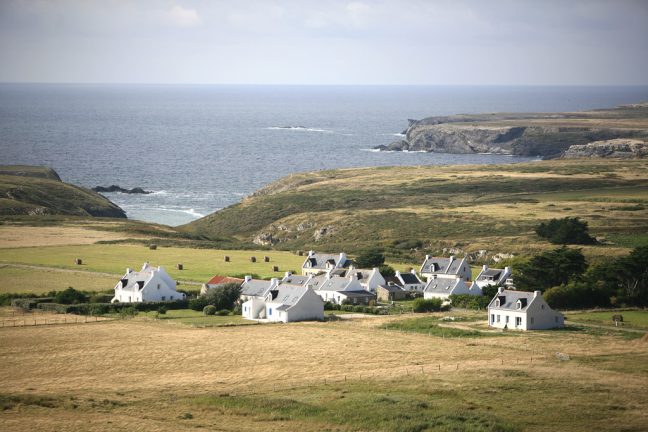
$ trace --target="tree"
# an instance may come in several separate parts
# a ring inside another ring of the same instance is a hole
[[[576,309],[594,307],[605,307],[610,305],[611,292],[602,283],[594,284],[587,282],[570,282],[570,283],[548,289],[544,292],[543,297],[552,308],[563,309]]]
[[[240,285],[237,283],[226,283],[228,284],[223,284],[209,290],[205,295],[191,301],[190,302],[190,309],[201,311],[208,305],[213,305],[218,310],[229,309],[233,309],[235,302],[240,298]]]
[[[535,230],[539,236],[545,238],[550,242],[556,244],[580,244],[587,245],[596,243],[596,239],[590,236],[588,232],[588,226],[587,222],[581,220],[577,217],[566,217],[561,219],[552,219],[548,222],[542,222]]]
[[[72,287],[69,287],[63,291],[56,293],[55,298],[55,302],[61,304],[74,304],[83,303],[87,302],[87,296],[82,292],[77,290]]]
[[[380,266],[378,266],[380,274],[384,277],[391,277],[395,276],[395,269],[388,265],[384,264]]]
[[[490,301],[497,294],[499,287],[498,285],[490,284],[482,288],[482,295]]]
[[[384,264],[385,258],[381,250],[375,249],[370,249],[362,252],[358,255],[354,261],[356,266],[359,268],[364,268],[371,269],[369,268],[379,267]]]
[[[579,281],[588,267],[586,260],[580,249],[568,248],[564,245],[563,247],[550,251],[545,252],[532,258],[526,262],[518,264],[516,271],[516,285],[519,289],[527,291],[542,290],[565,284],[571,281]]]
[[[628,256],[618,258],[596,266],[587,273],[586,278],[591,284],[601,284],[610,293],[615,294],[620,303],[631,305],[642,306],[648,305],[648,246],[643,246],[634,249]]]

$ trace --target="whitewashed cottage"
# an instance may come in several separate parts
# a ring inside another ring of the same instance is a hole
[[[429,280],[424,290],[424,298],[427,299],[437,298],[445,300],[449,298],[450,295],[468,295],[481,296],[483,291],[476,285],[467,283],[462,278],[454,278],[454,279],[439,277],[432,277]]]
[[[426,283],[420,279],[414,269],[410,272],[404,272],[396,271],[394,276],[397,280],[396,284],[402,287],[406,291],[415,291],[419,292],[423,291],[426,286]]]
[[[329,272],[336,269],[341,269],[350,267],[351,263],[345,253],[336,254],[324,254],[316,253],[313,251],[309,251],[308,255],[302,265],[302,275],[310,275],[308,274],[316,275]]]
[[[376,296],[373,292],[365,291],[355,275],[349,277],[345,277],[335,276],[331,277],[327,276],[320,276],[312,278],[309,284],[316,294],[320,296],[323,301],[328,301],[337,304],[349,303],[352,304],[368,304],[368,301],[375,300]]]
[[[266,293],[264,297],[253,297],[246,301],[242,305],[242,314],[243,318],[251,320],[264,320],[272,322],[289,322],[309,320],[323,320],[324,316],[324,304],[321,298],[309,288],[301,285],[296,285],[285,283],[281,283]]]
[[[529,292],[510,290],[500,287],[497,294],[493,298],[489,304],[488,311],[489,326],[499,328],[523,330],[546,329],[560,327],[564,327],[564,316],[559,312],[551,309],[542,296],[540,291]]]
[[[116,303],[156,302],[163,301],[172,301],[185,299],[185,294],[176,290],[176,283],[161,266],[156,267],[148,265],[150,264],[145,262],[140,271],[134,271],[129,268],[114,288],[114,296],[111,302]]]
[[[268,292],[272,289],[276,288],[279,282],[278,278],[273,278],[270,280],[253,279],[251,276],[247,275],[241,285],[240,301],[244,302],[253,298],[265,298]]]
[[[456,258],[454,255],[447,258],[443,257],[434,257],[427,255],[421,267],[420,271],[421,277],[428,279],[434,276],[441,278],[460,278],[466,281],[472,280],[472,275],[471,268],[468,262],[465,258]]]
[[[486,265],[483,265],[480,273],[475,279],[474,283],[478,285],[481,288],[491,285],[498,286],[504,286],[507,282],[511,276],[512,272],[511,267],[505,267],[504,269],[490,268]]]

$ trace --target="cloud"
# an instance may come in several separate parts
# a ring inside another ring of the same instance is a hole
[[[194,9],[189,9],[178,5],[174,5],[166,14],[168,22],[175,26],[180,27],[188,28],[198,26],[202,24],[202,20],[198,12]]]

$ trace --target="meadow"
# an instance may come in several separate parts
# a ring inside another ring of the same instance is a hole
[[[257,430],[344,431],[559,431],[642,431],[648,423],[648,369],[648,341],[644,339],[627,340],[615,334],[601,336],[575,330],[501,334],[496,337],[453,337],[383,329],[385,325],[412,318],[391,316],[326,322],[196,328],[173,320],[135,319],[84,324],[0,329],[0,405],[0,429],[15,431],[143,430],[170,431],[199,430],[245,431]],[[571,356],[569,361],[558,360],[556,351]],[[423,318],[437,321],[443,314],[428,314]]]

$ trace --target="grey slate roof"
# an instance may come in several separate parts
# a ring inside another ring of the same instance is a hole
[[[367,291],[361,290],[357,291],[356,290],[352,291],[339,291],[339,293],[344,295],[348,297],[349,298],[375,298],[375,294],[371,293]]]
[[[327,263],[329,263],[334,266],[336,266],[340,257],[339,254],[325,254],[315,253],[315,254],[307,258],[307,261],[310,261],[311,266],[308,268],[314,269],[318,269],[325,270]],[[351,262],[347,259],[345,263],[341,267],[347,267]]]
[[[271,281],[261,280],[256,279],[252,279],[241,284],[241,295],[250,296],[261,297],[265,295],[271,286]]]
[[[487,270],[482,272],[477,279],[477,280],[482,281],[489,281],[487,280],[499,281],[500,278],[504,271],[504,269],[498,269],[490,268]]]
[[[510,290],[503,290],[503,293],[497,293],[495,297],[491,301],[489,308],[501,310],[525,310],[526,308],[534,298],[534,293],[530,292]],[[517,309],[517,301],[522,299],[522,309]],[[501,303],[500,306],[495,306],[496,301],[499,297]]]
[[[278,310],[286,310],[296,304],[307,291],[309,288],[301,286],[288,284],[279,284],[277,288],[270,291],[272,298],[268,301],[276,303],[281,303],[282,305],[277,307]]]
[[[385,284],[386,285],[381,285],[378,287],[386,290],[389,292],[400,292],[405,291],[399,285],[395,285]]]
[[[285,277],[282,281],[282,283],[288,283],[298,285],[302,285],[306,283],[310,277],[310,276],[295,275],[291,275],[287,277]]]
[[[420,284],[421,282],[418,278],[417,276],[412,273],[408,272],[405,272],[400,274],[403,281],[407,284]]]
[[[122,286],[121,290],[126,291],[137,292],[143,288],[144,283],[150,279],[152,275],[154,270],[158,269],[150,266],[145,269],[137,272],[133,271],[129,272],[125,277],[121,279]]]
[[[435,257],[430,257],[429,259],[425,260],[423,264],[421,269],[421,273],[438,273],[454,275],[459,274],[462,266],[466,263],[464,258],[455,258],[451,260],[451,258]]]
[[[397,277],[393,276],[389,276],[384,278],[386,282],[387,285],[391,283],[398,286],[402,288],[402,282]]]
[[[457,286],[458,283],[462,283],[460,279],[446,278],[434,278],[430,279],[423,292],[429,293],[433,293],[446,294],[452,291],[453,288]]]
[[[331,277],[333,278],[327,279],[316,288],[316,290],[335,291],[343,291],[345,287],[349,284],[349,280],[347,278],[337,277]]]

